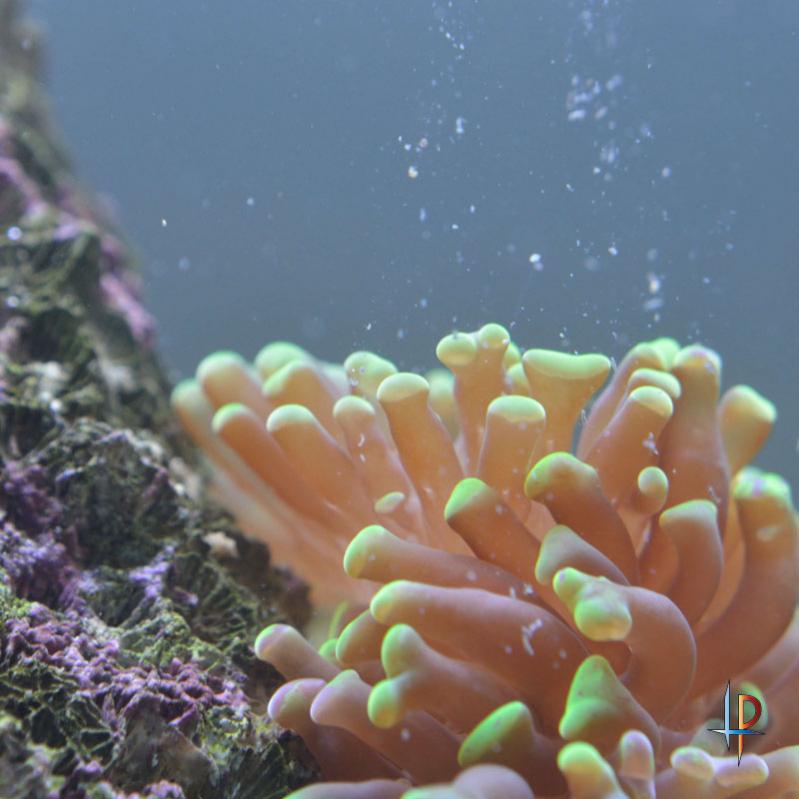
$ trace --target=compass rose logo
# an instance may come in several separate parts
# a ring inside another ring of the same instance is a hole
[[[731,689],[730,682],[728,681],[724,697],[724,727],[720,729],[710,729],[710,731],[718,733],[724,736],[728,752],[730,748],[730,736],[738,735],[738,766],[743,754],[743,743],[745,735],[760,735],[764,733],[752,729],[760,718],[762,711],[761,702],[755,697],[749,694],[738,693],[738,722],[739,728],[730,728]],[[745,720],[745,707],[747,702],[751,704],[753,711],[751,719]]]

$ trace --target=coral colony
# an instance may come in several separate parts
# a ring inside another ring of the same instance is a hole
[[[292,794],[297,799],[482,798],[666,799],[799,797],[799,619],[797,615],[797,521],[785,481],[750,467],[776,418],[772,405],[747,386],[732,387],[720,398],[720,358],[710,350],[662,339],[634,346],[595,398],[612,369],[608,358],[534,349],[521,353],[504,328],[490,323],[474,334],[450,334],[436,348],[444,367],[425,376],[401,372],[377,355],[360,351],[334,367],[285,342],[268,345],[250,365],[229,352],[209,356],[173,396],[180,419],[214,465],[215,487],[249,534],[268,542],[277,556],[311,584],[317,603],[329,609],[347,599],[333,616],[330,637],[316,649],[288,625],[267,627],[254,646],[288,680],[268,703],[271,719],[303,737],[328,782]],[[762,704],[763,713],[740,758],[713,729],[736,727],[735,713],[725,726],[723,703],[727,681]]]

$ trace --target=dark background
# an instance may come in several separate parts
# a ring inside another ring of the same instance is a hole
[[[177,378],[213,349],[234,348],[251,357],[269,339],[291,339],[334,361],[361,347],[380,351],[406,369],[432,366],[436,340],[454,328],[472,329],[491,319],[509,325],[519,345],[602,351],[619,358],[634,341],[664,335],[705,343],[724,355],[725,383],[748,382],[778,404],[778,428],[760,463],[799,485],[799,321],[798,317],[799,187],[799,5],[793,0],[633,1],[495,0],[479,2],[284,0],[151,0],[132,2],[38,0],[30,6],[47,33],[48,81],[59,121],[83,179],[111,199],[143,262],[148,304],[159,320],[161,346]]]

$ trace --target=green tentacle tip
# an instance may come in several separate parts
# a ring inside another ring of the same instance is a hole
[[[556,525],[548,531],[543,540],[535,566],[535,577],[538,582],[548,586],[552,581],[554,576],[560,569],[571,551],[575,549],[573,542],[578,542],[579,536],[566,525]]]
[[[401,794],[401,799],[451,799],[454,795],[450,786],[433,786],[412,788]],[[461,797],[463,794],[459,794]]]
[[[530,470],[525,481],[524,488],[526,496],[532,499],[536,497],[542,492],[553,487],[558,483],[565,484],[577,478],[585,478],[596,474],[595,469],[570,453],[558,451],[550,453],[538,460]]]
[[[775,405],[755,389],[747,385],[739,385],[731,389],[729,393],[735,392],[735,398],[745,403],[752,414],[758,418],[768,423],[772,424],[776,421],[778,413]]]
[[[181,400],[189,399],[201,390],[196,379],[192,378],[186,378],[181,380],[176,384],[171,393],[170,400],[173,405],[180,404]]]
[[[310,360],[311,356],[300,347],[292,343],[284,341],[277,341],[266,345],[258,352],[254,360],[255,368],[262,374],[271,374],[292,360]]]
[[[383,537],[393,537],[391,533],[380,525],[369,525],[361,530],[352,540],[345,551],[343,559],[343,568],[350,577],[358,578],[369,561],[374,545]]]
[[[396,374],[398,370],[394,363],[370,351],[361,350],[352,353],[346,358],[343,365],[345,369],[349,372],[369,378],[378,378],[382,379],[392,374]]]
[[[401,721],[404,715],[402,708],[401,693],[395,679],[388,678],[378,682],[371,690],[367,704],[367,713],[370,720],[375,726],[381,729],[388,729],[393,727]]]
[[[557,572],[554,577],[553,586],[556,594],[572,612],[576,623],[581,632],[592,640],[601,641],[624,640],[632,629],[632,617],[623,597],[609,580],[603,577],[591,577],[570,566]]]
[[[230,422],[232,418],[242,413],[247,413],[249,409],[243,403],[229,403],[219,408],[214,415],[212,421],[212,429],[214,433],[218,433],[223,428]]]
[[[197,370],[198,376],[205,371],[230,363],[234,363],[238,365],[246,365],[246,360],[237,352],[230,350],[218,350],[204,357],[198,365]]]
[[[670,765],[680,774],[698,781],[710,783],[715,775],[715,768],[712,756],[696,746],[683,746],[674,750],[670,757]]]
[[[648,342],[644,342],[641,346],[649,345],[655,350],[658,356],[662,359],[664,369],[670,369],[678,352],[681,348],[678,341],[669,337],[662,337]]]
[[[318,650],[320,655],[326,660],[338,666],[338,661],[336,655],[337,638],[330,638],[321,644]]]
[[[517,395],[504,395],[494,399],[488,406],[487,413],[493,416],[499,415],[511,424],[533,424],[542,422],[546,417],[545,408],[537,401],[528,397]]]
[[[533,724],[530,710],[522,702],[514,701],[498,708],[481,721],[471,732],[462,743],[458,753],[458,764],[464,768],[482,762],[496,761],[502,750],[502,741],[524,734],[529,735]]]
[[[536,349],[530,349],[525,352],[522,358],[524,364],[549,377],[568,380],[590,380],[600,378],[604,379],[611,367],[611,362],[606,356],[594,353],[575,355],[552,350]]]
[[[272,411],[267,420],[267,430],[271,433],[275,433],[285,429],[304,428],[314,428],[319,426],[318,421],[311,410],[305,406],[299,404],[291,403],[280,406]]]
[[[420,375],[408,372],[399,372],[388,376],[381,382],[377,392],[377,399],[382,404],[391,404],[404,402],[409,399],[418,400],[428,396],[430,389],[429,383]]]
[[[574,742],[566,745],[558,754],[557,763],[560,770],[566,775],[573,794],[587,797],[624,796],[612,768],[593,745],[583,742]]]
[[[615,743],[628,726],[631,704],[637,705],[627,689],[622,685],[606,659],[598,655],[592,655],[585,659],[574,675],[567,699],[565,711],[559,724],[559,735],[568,741],[591,740]]]
[[[642,493],[653,494],[659,491],[666,492],[668,489],[668,479],[663,470],[655,466],[648,466],[639,472],[637,483],[638,488]]]
[[[774,500],[782,506],[791,507],[792,502],[790,485],[778,474],[765,472],[753,467],[747,467],[738,472],[733,481],[732,489],[734,498],[738,501],[755,500],[767,497]]]
[[[415,664],[418,656],[423,645],[423,641],[417,632],[408,624],[396,624],[391,627],[384,637],[381,646],[381,662],[388,677],[395,677],[411,669]]]
[[[486,491],[488,487],[482,480],[472,477],[468,477],[458,482],[454,488],[446,505],[444,511],[444,517],[448,521],[462,512],[473,502],[480,498]]]
[[[263,629],[256,637],[253,648],[256,655],[259,659],[263,660],[263,655],[269,641],[275,637],[284,626],[277,624],[272,624]]]
[[[402,593],[406,590],[407,586],[412,585],[409,581],[401,580],[396,580],[382,587],[373,597],[370,603],[370,611],[375,620],[382,623],[389,619],[392,607],[397,601]]]
[[[298,374],[307,374],[314,371],[314,367],[309,360],[303,359],[294,359],[287,362],[271,373],[262,383],[261,390],[264,397],[269,398],[278,398],[283,392],[287,391]]]
[[[510,342],[510,335],[507,329],[498,323],[486,323],[477,333],[477,339],[481,346],[492,348],[504,348],[508,346]]]
[[[673,506],[662,512],[659,518],[661,525],[667,525],[675,521],[683,520],[690,521],[698,521],[712,524],[716,522],[718,511],[717,506],[709,500],[703,499],[692,499]]]
[[[442,338],[436,348],[436,356],[444,365],[451,369],[455,369],[466,366],[472,363],[476,355],[478,346],[473,335],[456,332]]]
[[[400,491],[392,491],[379,498],[374,504],[374,509],[376,513],[383,515],[392,513],[399,509],[406,500],[406,495]]]

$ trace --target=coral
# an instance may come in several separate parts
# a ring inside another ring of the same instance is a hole
[[[448,369],[421,376],[400,372],[378,356],[357,352],[336,368],[282,342],[265,347],[251,365],[229,352],[210,356],[173,396],[180,418],[215,466],[217,491],[252,536],[262,539],[309,581],[320,602],[350,601],[333,616],[330,638],[315,648],[287,625],[271,625],[256,639],[256,653],[289,680],[269,701],[270,718],[300,734],[332,783],[299,790],[298,799],[349,797],[573,797],[577,799],[714,797],[771,798],[793,796],[799,783],[797,561],[797,522],[786,482],[749,466],[776,419],[773,406],[748,387],[732,387],[720,399],[721,359],[708,349],[663,339],[634,346],[596,396],[612,369],[608,358],[532,349],[521,353],[498,324],[473,333],[446,336],[436,354]],[[740,763],[725,752],[723,737],[711,732],[728,682],[763,701],[764,713]]]

